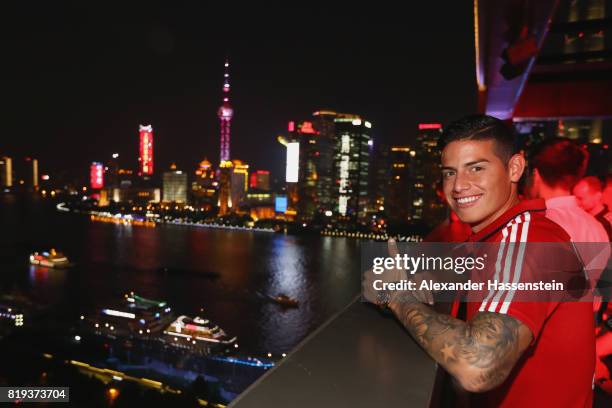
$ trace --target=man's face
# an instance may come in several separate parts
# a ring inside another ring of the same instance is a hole
[[[594,210],[602,201],[602,196],[601,192],[593,191],[587,183],[581,180],[573,189],[573,194],[576,198],[580,207],[582,207],[585,211],[590,212]]]
[[[491,223],[513,205],[517,200],[516,187],[512,185],[519,180],[524,167],[524,160],[518,165],[506,165],[495,153],[495,140],[478,141],[474,140],[463,140],[449,143],[443,150],[441,159],[442,163],[443,190],[451,209],[455,211],[460,220],[471,225],[473,230],[477,232]],[[515,155],[511,161],[518,160]]]

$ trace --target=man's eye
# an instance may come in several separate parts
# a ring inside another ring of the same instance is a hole
[[[443,172],[442,174],[443,178],[448,178],[454,175],[455,173],[451,171],[447,171],[449,172]]]
[[[478,172],[484,169],[483,167],[479,166],[475,166],[470,169],[474,172]]]

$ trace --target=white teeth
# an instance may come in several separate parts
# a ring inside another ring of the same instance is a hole
[[[475,201],[480,197],[478,196],[471,196],[469,197],[457,198],[457,202],[461,204],[466,204]]]

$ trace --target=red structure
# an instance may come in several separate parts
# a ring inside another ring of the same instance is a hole
[[[218,116],[220,120],[221,135],[220,136],[220,163],[230,160],[230,130],[231,120],[233,116],[233,110],[230,105],[229,100],[230,85],[229,82],[229,61],[226,59],[225,66],[223,93],[223,103],[218,110]]]
[[[90,187],[93,189],[102,189],[104,186],[104,168],[102,164],[98,162],[93,162],[90,167]]]
[[[153,174],[153,130],[151,125],[140,125],[139,130],[140,137],[139,160],[139,174],[149,176]]]
[[[254,188],[262,190],[270,190],[270,185],[269,180],[270,172],[266,170],[257,170],[250,174],[250,178],[249,185],[250,188]]]

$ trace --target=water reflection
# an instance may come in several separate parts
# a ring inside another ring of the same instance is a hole
[[[305,283],[304,270],[305,263],[302,257],[304,254],[296,244],[292,238],[280,237],[272,241],[272,252],[268,262],[269,268],[269,285],[267,289],[268,294],[275,295],[282,293],[294,297],[300,295],[304,294],[299,292],[299,288],[303,288]]]
[[[17,286],[35,300],[50,299],[56,302],[57,313],[68,318],[76,313],[92,311],[113,301],[127,291],[133,290],[152,298],[167,300],[179,314],[195,315],[204,307],[204,315],[233,335],[238,336],[241,350],[246,353],[259,354],[288,352],[309,333],[349,302],[359,290],[359,242],[342,238],[299,237],[257,232],[223,230],[166,225],[150,228],[91,222],[87,217],[71,214],[59,214],[51,202],[36,202],[24,205],[18,199],[12,204],[4,200],[0,206],[0,229],[11,227],[17,231],[13,236],[0,238],[0,249],[6,248],[11,257],[0,257],[0,266],[4,272],[0,280],[5,290]],[[45,270],[28,266],[27,256],[33,248],[59,247],[77,266],[68,270]],[[284,293],[300,301],[298,309],[286,309],[261,297],[262,293],[273,295]]]

